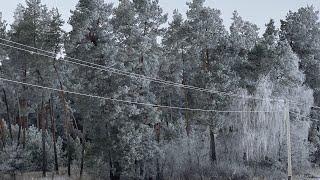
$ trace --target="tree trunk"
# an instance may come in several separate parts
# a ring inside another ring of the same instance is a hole
[[[140,163],[140,176],[143,180],[143,178],[146,179],[145,175],[145,171],[144,162],[142,161],[140,161],[139,165]]]
[[[67,148],[68,154],[67,152],[68,156],[68,175],[70,178],[71,174],[71,160],[72,162],[71,153],[70,138],[71,138],[69,133],[68,135],[67,133]]]
[[[20,104],[19,108],[20,106],[19,124],[20,122],[19,128],[19,130],[20,132],[22,127],[23,129],[23,139],[22,144],[23,142],[23,148],[25,148],[25,130],[24,126],[25,122],[28,117],[27,108],[27,104],[26,95],[24,92],[22,95],[22,98],[17,102]],[[23,82],[26,83],[27,79],[27,64],[25,64],[24,75],[23,73],[24,79],[23,77]],[[23,92],[27,91],[26,90],[27,88],[24,84],[23,86]],[[21,131],[19,134],[20,135]],[[22,116],[21,114],[22,112]],[[19,138],[20,140],[20,137]]]
[[[21,115],[20,100],[18,97],[18,117],[19,115],[18,120],[18,125],[19,127],[17,141],[17,148],[20,144],[20,140],[21,132],[21,122],[22,122],[21,118],[22,120]]]
[[[171,107],[170,109],[170,123],[174,122],[173,121],[173,111]],[[172,106],[172,93],[170,93],[169,96],[169,105]],[[167,120],[167,127],[169,125]]]
[[[185,117],[186,129],[187,136],[191,135],[190,134],[191,128],[189,120],[189,113],[186,109],[185,111],[185,115],[184,113]],[[187,108],[189,108],[188,95],[188,91],[186,90],[184,90],[185,106]],[[182,84],[186,84],[186,71],[184,68],[183,71]],[[181,53],[183,68],[185,63],[184,57],[183,48],[182,49],[182,55]]]
[[[157,156],[156,159],[156,170],[157,174],[156,176],[156,180],[162,180],[162,173],[160,167],[159,156]],[[160,123],[156,123],[155,128],[156,140],[159,145],[160,142],[161,125]]]
[[[80,177],[82,177],[83,173],[84,160],[85,150],[85,121],[83,121],[82,136],[82,146],[81,157],[80,172]]]
[[[45,139],[46,139],[45,124],[44,119],[45,117],[43,100],[42,99],[41,109],[40,114],[41,112],[41,120],[40,118],[42,133],[42,162],[43,160],[42,169],[42,174],[44,178],[46,175],[47,163],[46,154]]]
[[[203,64],[205,72],[206,71],[208,71],[209,65],[209,51],[208,47],[206,47],[205,52],[205,59]]]
[[[4,147],[5,148],[6,143],[5,134],[5,123],[3,119],[1,119],[0,122],[0,138],[2,142],[1,151]]]
[[[115,172],[114,179],[112,180],[120,180],[121,175],[121,171],[120,164],[117,162],[115,162],[115,167],[116,171]]]
[[[54,170],[58,173],[59,173],[59,169],[57,153],[56,140],[56,127],[54,115],[53,104],[53,98],[52,95],[50,100],[49,101],[50,105],[50,109],[51,125],[52,137],[53,141],[54,155]]]
[[[120,166],[118,162],[115,162],[114,165],[110,156],[109,162],[110,166],[110,180],[120,180],[121,175],[121,171]],[[115,171],[112,170],[115,169]]]
[[[185,114],[186,128],[187,135],[189,138],[191,130],[191,129],[189,117],[189,111],[187,110],[185,110]],[[187,89],[185,92],[185,96],[186,108],[189,108],[188,96]]]
[[[60,75],[56,66],[53,64],[55,72],[57,76],[57,78],[59,82],[61,92],[59,94],[60,99],[63,105],[64,113],[64,136],[67,137],[67,142],[68,166],[68,175],[71,176],[71,152],[70,141],[69,120],[70,122],[69,118],[68,109],[67,103],[65,97],[64,90],[61,79],[60,80]]]
[[[6,92],[4,88],[3,87],[4,100],[6,108],[7,116],[8,127],[9,131],[10,138],[11,140],[11,144],[13,140],[12,132],[11,121],[10,116],[8,103],[7,98]]]
[[[210,156],[212,163],[215,163],[216,159],[217,161],[216,152],[215,137],[215,135],[212,129],[210,127]]]
[[[22,138],[22,142],[23,148],[25,148],[26,140],[26,133],[27,119],[24,119],[27,117],[23,118],[22,119],[22,133],[23,131]]]
[[[113,176],[113,165],[110,152],[109,150],[109,167],[110,165],[109,170],[110,168],[109,173],[109,178],[112,180]]]
[[[163,177],[160,166],[159,157],[157,157],[156,162],[156,172],[157,170],[156,180],[162,180],[163,178]]]
[[[84,155],[85,147],[85,143],[83,140],[82,145],[81,157],[80,172],[80,176],[81,178],[83,174],[84,160]]]

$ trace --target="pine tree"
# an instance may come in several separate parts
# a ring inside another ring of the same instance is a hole
[[[151,77],[157,77],[160,62],[161,50],[157,40],[162,34],[163,30],[160,26],[166,22],[166,17],[159,6],[157,0],[135,0],[133,1],[123,0],[115,10],[113,19],[114,33],[116,37],[118,52],[116,57],[116,61],[120,69]],[[121,171],[125,170],[137,178],[142,178],[151,176],[155,170],[160,175],[157,167],[152,166],[152,162],[157,161],[153,158],[156,151],[156,139],[160,138],[160,129],[161,123],[159,118],[160,110],[152,107],[132,105],[128,105],[114,104],[117,111],[113,116],[115,122],[110,128],[114,129],[115,134],[111,134],[113,141],[118,140],[117,144],[113,143],[114,148],[111,153],[113,158],[110,160],[117,170],[121,169]],[[151,103],[156,104],[157,100],[151,87],[159,87],[155,84],[150,84],[150,81],[144,80],[137,78],[118,78],[118,83],[123,85],[118,87],[116,97],[123,99],[145,103]],[[131,144],[125,139],[132,139]],[[124,159],[128,160],[124,164]],[[123,152],[125,155],[120,156]],[[127,146],[131,148],[123,148]]]
[[[185,40],[187,39],[185,23],[183,19],[181,14],[175,9],[173,17],[173,21],[169,25],[169,27],[166,32],[162,41],[164,57],[160,66],[159,73],[159,77],[168,81],[176,82],[180,84],[185,83],[185,78],[187,74],[186,69],[187,65],[185,59],[187,43]],[[181,121],[185,115],[181,115],[186,112],[173,110],[172,109],[168,110],[163,110],[162,116],[165,120],[166,124],[163,128],[164,136],[168,138],[179,137],[181,132],[185,132],[184,125],[181,125]],[[172,106],[176,106],[183,107],[184,89],[172,86],[163,86],[157,89],[160,91],[157,94],[158,102],[165,105]],[[169,125],[173,124],[176,129],[176,132],[170,132]]]
[[[319,29],[320,25],[318,16],[319,12],[314,9],[311,5],[310,7],[301,8],[296,12],[291,12],[291,11],[287,14],[286,19],[281,21],[281,38],[286,39],[294,51],[301,59],[300,68],[305,72],[306,76],[306,82],[311,88],[315,90],[315,101],[318,105],[318,93],[317,91],[319,83],[318,75],[319,53],[319,37],[320,32]]]
[[[255,46],[259,39],[258,34],[258,28],[256,25],[242,19],[236,11],[234,11],[232,19],[233,21],[230,27],[230,34],[228,39],[230,52],[233,55],[231,55],[235,62],[233,68],[241,79],[240,82],[240,87],[245,88],[252,92],[252,87],[254,87],[254,80],[250,79],[250,75],[245,74],[253,69],[248,69],[247,64],[251,64],[248,61],[248,54]]]
[[[58,51],[61,43],[61,31],[62,21],[59,14],[56,10],[49,11],[39,0],[28,0],[26,3],[26,8],[19,4],[15,16],[15,21],[12,26],[8,36],[12,41],[37,48],[51,51],[55,50]],[[30,124],[31,125],[36,125],[39,129],[42,128],[42,141],[43,147],[42,151],[43,163],[41,166],[45,175],[47,168],[47,159],[45,146],[47,125],[47,114],[45,113],[44,104],[48,101],[49,97],[48,92],[42,90],[31,88],[24,85],[21,88],[15,85],[13,86],[7,86],[18,90],[11,91],[17,99],[10,99],[11,103],[17,105],[18,109],[18,115],[14,115],[14,119],[18,118],[19,132],[17,143],[19,145],[21,140],[24,148],[26,145],[26,132]],[[29,83],[47,86],[54,84],[54,74],[53,61],[55,58],[50,59],[50,58],[41,56],[28,52],[15,49],[8,50],[8,60],[3,63],[5,77],[11,79]],[[32,119],[28,120],[30,113],[40,114],[39,115],[37,120]]]
[[[271,19],[269,23],[266,26],[266,30],[263,35],[263,38],[259,40],[253,48],[249,51],[245,61],[240,66],[241,71],[240,72],[240,77],[242,78],[243,86],[247,88],[250,92],[254,92],[257,85],[261,79],[263,79],[270,74],[270,72],[275,64],[275,60],[277,55],[276,52],[278,40],[278,30],[275,28],[274,21]]]
[[[79,59],[102,66],[109,66],[114,64],[114,59],[115,47],[110,20],[112,12],[112,4],[105,4],[103,0],[80,0],[70,18],[69,23],[72,27],[72,31],[68,33],[66,41],[66,50],[67,56]],[[86,139],[84,135],[93,140],[93,155],[104,160],[108,159],[109,154],[107,153],[110,146],[108,136],[108,128],[110,113],[113,109],[111,102],[101,101],[84,97],[71,97],[73,103],[66,104],[67,110],[65,114],[67,126],[65,133],[69,139],[71,135],[80,137],[80,134],[74,133],[78,131],[75,127],[71,120],[73,115],[77,117],[81,120],[79,124],[82,131],[82,136],[83,149]],[[67,87],[80,92],[102,96],[109,97],[113,95],[115,86],[112,83],[112,78],[110,73],[92,68],[83,66],[73,66],[69,68],[70,78],[66,84]],[[71,164],[71,153],[69,150],[69,168]],[[90,127],[87,130],[83,127]],[[82,161],[85,159],[82,156]]]
[[[319,50],[320,30],[319,16],[318,18],[319,12],[312,6],[299,8],[297,12],[293,12],[291,11],[287,14],[286,19],[281,21],[281,38],[287,40],[292,49],[298,56],[301,60],[299,66],[306,76],[305,80],[305,84],[312,88],[313,92],[314,100],[315,105],[320,105],[320,101],[319,84],[320,81],[319,76],[319,63],[320,57]],[[319,142],[315,139],[318,139],[319,135],[317,131],[317,127],[319,126],[319,123],[313,123],[308,140],[315,144],[317,146],[318,150],[315,157],[319,154]],[[319,117],[319,111],[312,111],[311,116],[315,118]]]

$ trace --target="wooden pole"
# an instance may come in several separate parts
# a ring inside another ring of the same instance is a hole
[[[288,180],[291,180],[292,178],[292,165],[291,148],[291,142],[290,125],[290,121],[289,110],[289,106],[286,100],[285,103],[285,110],[284,114],[286,123],[287,143],[287,158],[288,156],[287,163],[288,167],[287,171],[288,175]]]

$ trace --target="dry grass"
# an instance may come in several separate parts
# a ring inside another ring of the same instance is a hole
[[[96,180],[96,178],[94,178],[85,173],[84,174],[81,178],[80,178],[78,169],[72,169],[71,173],[72,171],[71,177],[68,177],[66,169],[61,169],[58,174],[54,172],[47,172],[47,176],[45,177],[42,176],[42,172],[35,172],[19,173],[15,173],[15,175],[11,174],[1,174],[0,172],[0,180]],[[308,174],[304,175],[297,176],[297,175],[292,178],[294,180],[320,180],[320,168],[313,168]],[[252,180],[266,180],[269,178],[254,177],[256,178],[252,178]],[[173,180],[183,180],[186,178],[176,178]],[[202,180],[207,180],[206,178],[202,178]],[[208,180],[210,179],[212,178],[208,178]],[[170,180],[172,179],[167,179]]]
[[[58,174],[54,172],[47,172],[46,177],[44,177],[42,176],[42,172],[36,172],[18,173],[18,172],[14,174],[0,174],[0,179],[3,180],[94,180],[94,178],[89,176],[88,174],[84,173],[82,177],[80,177],[79,172],[77,169],[72,169],[71,177],[68,177],[66,168],[59,171],[59,174]]]

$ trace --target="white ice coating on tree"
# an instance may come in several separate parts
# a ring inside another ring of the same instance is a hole
[[[286,143],[286,124],[284,116],[286,104],[283,102],[277,102],[253,100],[246,100],[242,99],[232,103],[231,109],[244,109],[252,111],[271,111],[273,112],[259,113],[250,113],[246,112],[239,114],[231,114],[223,118],[225,118],[223,127],[219,129],[217,145],[217,150],[218,160],[223,161],[228,160],[232,162],[244,162],[281,161],[283,166],[285,166],[287,148]],[[301,119],[294,114],[290,114],[291,130],[291,136],[293,167],[296,168],[304,168],[307,166],[308,160],[309,147],[307,143],[308,136],[308,132],[310,125],[310,121],[305,119]],[[308,115],[310,107],[313,103],[312,91],[304,87],[298,87],[290,90],[290,95],[285,97],[289,100],[300,101],[298,102],[306,104],[303,106],[296,106],[290,103],[290,111],[301,113],[302,117]],[[264,81],[258,85],[256,95],[265,98],[270,98],[275,87],[268,81]],[[244,96],[248,95],[244,92],[242,92]]]
[[[218,164],[227,166],[232,169],[244,167],[243,165],[253,163],[270,163],[279,164],[280,168],[286,168],[287,164],[286,123],[284,118],[285,102],[278,102],[255,100],[240,99],[233,101],[229,109],[235,110],[243,109],[249,111],[271,111],[273,112],[248,113],[250,112],[239,113],[232,113],[218,117],[222,120],[222,126],[216,125],[216,151]],[[182,172],[196,164],[199,170],[210,166],[210,160],[209,156],[210,150],[210,145],[209,126],[194,126],[193,131],[189,137],[185,136],[185,131],[181,136],[179,141],[171,142],[164,146],[163,153],[165,172],[169,173]],[[310,120],[303,118],[299,118],[296,114],[290,113],[291,131],[292,157],[292,164],[294,169],[305,169],[309,167],[309,154],[312,148],[308,141],[308,133],[310,125]],[[290,104],[290,111],[299,113],[303,116],[307,116],[313,103],[313,91],[303,86],[288,90],[289,94],[278,98],[287,98],[288,101],[293,100],[306,105],[300,106]],[[260,83],[256,91],[255,95],[264,98],[271,98],[276,86],[266,79]],[[180,119],[181,125],[180,129],[183,129],[183,119]],[[243,90],[241,93],[246,96],[247,92]]]

